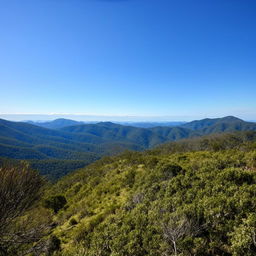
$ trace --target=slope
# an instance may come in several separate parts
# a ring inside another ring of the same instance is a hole
[[[141,128],[116,124],[109,122],[103,122],[95,124],[87,124],[70,126],[59,129],[48,129],[26,123],[18,122],[12,122],[0,119],[0,156],[18,159],[41,160],[48,160],[52,159],[59,160],[70,160],[83,161],[87,164],[103,156],[114,155],[127,150],[133,150],[140,151],[151,148],[166,142],[175,141],[186,138],[190,138],[218,132],[252,130],[256,130],[256,124],[244,121],[234,117],[226,117],[217,119],[206,119],[185,124],[183,126],[167,127]],[[41,169],[40,172],[48,172]]]
[[[207,134],[224,132],[241,131],[256,130],[256,124],[251,122],[247,122],[235,117],[231,116],[227,116],[227,117],[212,119],[207,118],[207,119],[193,121],[182,125],[182,127],[198,131],[202,134]]]
[[[114,157],[102,159],[87,167],[65,177],[45,193],[46,200],[62,194],[67,200],[67,205],[57,213],[53,217],[56,224],[51,232],[61,241],[61,251],[56,255],[95,255],[108,256],[115,255],[120,256],[131,255],[135,256],[148,255],[173,255],[178,254],[186,256],[191,255],[254,255],[255,247],[251,231],[255,230],[256,216],[256,199],[255,195],[256,181],[256,132],[252,133],[239,133],[230,135],[236,143],[228,149],[226,148],[227,137],[218,134],[219,143],[223,144],[220,148],[209,151],[183,152],[178,151],[167,152],[159,147],[158,152],[130,152]],[[200,137],[196,143],[201,144]]]
[[[148,148],[160,144],[169,140],[176,140],[181,138],[188,137],[196,135],[196,133],[190,130],[185,128],[175,127],[160,127],[145,129],[147,128],[141,128],[129,126],[125,126],[109,122],[103,122],[95,124],[82,125],[66,127],[60,130],[63,131],[78,134],[89,134],[101,137],[111,141],[126,141],[140,145],[145,148]]]

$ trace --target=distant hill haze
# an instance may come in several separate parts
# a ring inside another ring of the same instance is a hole
[[[51,122],[43,123],[43,126],[53,127],[52,129],[46,128],[34,124],[21,122],[13,122],[0,119],[0,156],[17,159],[40,160],[49,160],[53,159],[61,161],[68,160],[84,161],[86,164],[94,161],[104,155],[111,155],[119,153],[125,150],[131,150],[140,151],[151,148],[163,143],[210,134],[217,133],[240,131],[256,131],[256,124],[251,122],[247,122],[235,117],[230,116],[222,118],[197,120],[177,126],[161,126],[149,128],[143,128],[117,124],[110,122],[102,122],[94,124],[86,124],[72,120],[62,119],[58,119]]]
[[[197,120],[184,124],[183,123],[183,127],[202,132],[204,134],[208,134],[227,131],[237,131],[250,130],[254,130],[255,124],[255,123],[250,122],[246,122],[236,117],[230,116],[226,116],[228,117],[212,119],[207,118],[202,120]]]
[[[69,119],[60,118],[52,121],[25,121],[28,123],[42,127],[52,129],[60,129],[69,126],[79,125],[86,124],[94,124],[99,122],[93,121],[77,121]],[[150,128],[160,126],[178,126],[183,124],[186,122],[182,122],[175,121],[171,122],[112,122],[114,123],[126,126],[130,126],[144,128]]]
[[[59,129],[68,126],[84,124],[85,123],[81,121],[77,121],[68,119],[60,118],[61,119],[56,119],[52,121],[42,122],[31,121],[27,121],[27,123],[28,123],[42,127],[52,129]]]
[[[0,156],[4,156],[21,159],[46,159],[50,158],[65,159],[84,159],[85,154],[91,153],[97,157],[117,153],[126,149],[135,150],[144,150],[169,141],[175,141],[181,139],[210,134],[215,133],[256,130],[256,124],[251,122],[247,122],[235,117],[229,116],[222,118],[197,120],[177,126],[165,127],[160,126],[149,128],[143,128],[117,124],[110,122],[102,122],[94,124],[86,124],[77,121],[65,119],[58,119],[50,122],[40,123],[40,126],[45,126],[52,127],[52,129],[40,127],[34,124],[19,122],[13,122],[0,119],[0,145],[2,149],[0,152]]]

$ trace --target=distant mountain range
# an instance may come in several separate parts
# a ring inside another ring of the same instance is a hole
[[[59,118],[52,121],[42,122],[31,121],[27,121],[27,123],[28,123],[42,127],[50,129],[59,129],[68,126],[77,125],[81,125],[85,123],[81,121],[70,120],[70,119]]]
[[[92,162],[104,155],[113,155],[128,149],[139,151],[151,148],[163,143],[210,134],[216,133],[240,131],[256,131],[256,124],[251,122],[247,122],[235,117],[229,116],[222,118],[198,120],[176,126],[161,126],[149,128],[143,128],[117,124],[109,122],[102,122],[94,124],[86,124],[72,120],[60,119],[45,123],[35,123],[13,122],[0,119],[0,156],[17,159],[22,159],[44,161],[54,160],[56,166],[56,161],[68,160],[77,161],[81,161],[85,164]]]
[[[52,121],[25,121],[28,123],[42,127],[50,129],[60,129],[65,127],[78,125],[87,124],[94,124],[99,122],[92,122],[76,121],[69,119],[60,118]],[[173,122],[112,122],[114,123],[126,126],[130,126],[144,128],[149,128],[161,126],[170,126],[168,127],[174,126],[178,126],[183,124],[186,122],[179,122],[175,121]]]

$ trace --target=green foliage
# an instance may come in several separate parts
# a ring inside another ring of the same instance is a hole
[[[71,218],[69,222],[70,225],[73,226],[79,223],[77,221],[75,218]]]
[[[58,238],[54,235],[52,235],[48,241],[48,248],[47,253],[48,255],[52,255],[53,253],[54,252],[60,250],[60,248],[61,242],[59,238]]]
[[[167,143],[148,151],[149,153],[158,155],[159,154],[163,154],[163,155],[180,152],[180,153],[184,152],[199,151],[214,151],[229,150],[231,149],[236,150],[247,151],[252,150],[256,148],[256,144],[251,142],[256,140],[256,132],[250,131],[244,132],[216,134],[199,137]],[[252,160],[253,162],[253,157]]]
[[[256,251],[256,217],[255,213],[250,213],[246,218],[242,219],[242,223],[238,226],[234,228],[234,231],[230,233],[231,241],[231,250],[234,256],[242,255],[249,256],[255,255]]]
[[[62,177],[70,173],[75,170],[79,169],[86,166],[95,160],[93,158],[91,159],[87,157],[86,160],[58,160],[54,159],[40,160],[30,160],[29,162],[32,168],[39,171],[41,175],[45,176],[49,181],[53,181],[54,182],[61,178]]]
[[[56,212],[53,216],[55,223],[51,231],[62,243],[55,255],[118,256],[136,256],[177,255],[189,256],[194,255],[204,256],[221,255],[225,256],[234,255],[255,255],[256,209],[256,164],[255,133],[239,133],[214,136],[173,143],[174,147],[165,146],[146,152],[131,152],[127,151],[117,156],[103,158],[84,168],[72,173],[61,179],[55,185],[49,185],[44,196],[44,205]],[[45,241],[50,240],[47,234]]]
[[[256,125],[233,117],[228,117],[219,119],[207,119],[188,123],[178,127],[165,127],[141,128],[121,125],[108,122],[104,122],[95,124],[82,124],[76,121],[59,119],[52,122],[40,125],[50,128],[54,128],[54,130],[48,129],[27,123],[0,120],[0,156],[10,158],[31,160],[33,168],[39,169],[41,174],[46,175],[50,180],[54,181],[72,171],[95,161],[103,156],[116,154],[127,150],[133,150],[140,151],[151,148],[162,143],[209,134],[224,132],[245,131],[256,131]],[[220,140],[216,139],[216,136],[199,140],[191,140],[190,145],[186,142],[166,146],[166,151],[171,151],[212,150],[216,151],[231,148],[235,145],[240,144],[243,136],[242,134],[239,139],[235,134],[226,139],[227,145]],[[243,140],[248,141],[255,139],[256,132],[247,132],[248,136]],[[67,161],[84,161],[84,165],[73,162],[73,163]],[[74,126],[67,126],[69,124]]]
[[[28,220],[27,215],[36,205],[41,196],[42,189],[45,183],[41,176],[36,172],[30,169],[26,162],[18,163],[13,163],[1,159],[0,174],[0,250],[0,256],[11,255],[23,255],[24,253],[32,242],[37,243],[43,236],[47,235],[48,228],[46,222],[41,222],[44,218],[44,211],[41,211],[39,217],[35,225],[33,217]],[[35,210],[33,215],[37,215],[37,211]]]
[[[162,178],[167,180],[169,179],[176,176],[182,171],[182,167],[178,165],[166,163],[164,163],[164,164],[160,166],[160,170]]]
[[[56,213],[65,206],[67,202],[66,198],[62,195],[56,195],[58,196],[53,196],[47,199],[45,199],[43,203],[44,207],[51,209]]]
[[[256,175],[254,162],[255,151],[251,149],[251,145],[240,142],[245,151],[232,150],[188,152],[182,153],[152,154],[152,152],[126,152],[119,156],[103,159],[62,179],[49,190],[48,194],[65,194],[70,205],[58,213],[56,217],[60,225],[55,231],[56,235],[62,239],[65,245],[62,250],[62,255],[79,255],[78,251],[90,256],[99,255],[110,256],[183,255],[252,255],[255,251],[254,240],[256,200],[255,196],[256,184]],[[78,223],[74,225],[70,224],[73,217]]]

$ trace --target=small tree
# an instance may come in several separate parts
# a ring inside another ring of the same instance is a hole
[[[32,230],[16,230],[12,228],[15,220],[24,214],[40,197],[40,192],[44,182],[41,176],[36,172],[30,169],[27,163],[24,162],[13,166],[9,164],[2,166],[0,169],[0,255],[7,255],[9,250],[14,245],[22,245],[37,241],[40,237],[41,232],[38,230],[42,231],[41,227]]]
[[[163,236],[165,240],[170,246],[170,251],[176,256],[178,255],[179,250],[178,245],[178,241],[185,238],[185,237],[194,236],[198,234],[201,230],[202,226],[201,228],[195,221],[195,223],[190,220],[184,215],[174,214],[175,215],[171,216],[168,222],[163,224]]]
[[[182,167],[178,165],[174,164],[165,164],[161,167],[161,171],[162,173],[163,179],[167,179],[165,180],[172,178],[176,176],[182,171]]]

